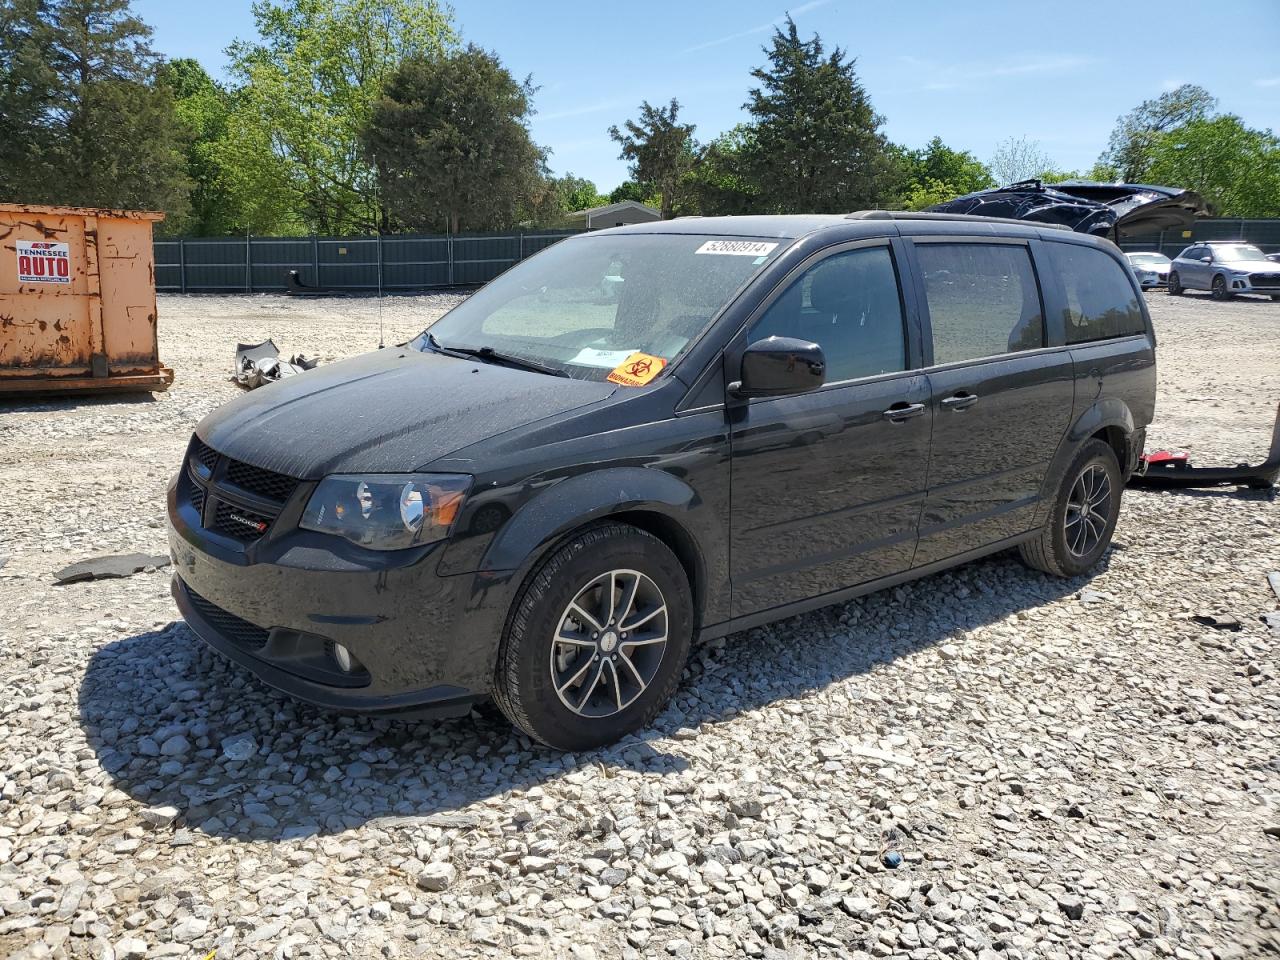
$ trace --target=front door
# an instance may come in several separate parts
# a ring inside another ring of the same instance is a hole
[[[1046,350],[1044,311],[1028,246],[1018,241],[934,242],[917,238],[915,252],[924,291],[931,365],[927,372],[930,387],[933,428],[928,487],[914,565],[920,566],[980,548],[1033,529],[1043,480],[1051,460],[1068,427],[1074,398],[1074,374],[1070,353],[1064,348]]]
[[[745,344],[772,336],[798,337],[822,345],[827,359],[827,386],[811,394],[730,404],[732,465],[731,570],[735,617],[826,594],[910,568],[924,493],[932,416],[927,378],[909,369],[905,316],[892,249],[883,241],[835,252],[805,270],[774,298],[741,340]]]

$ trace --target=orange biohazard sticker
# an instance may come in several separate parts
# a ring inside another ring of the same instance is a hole
[[[642,386],[648,384],[660,373],[667,363],[666,359],[635,351],[609,374],[607,381],[627,386]]]

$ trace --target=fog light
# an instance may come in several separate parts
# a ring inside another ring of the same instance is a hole
[[[350,651],[344,646],[335,642],[332,646],[332,654],[333,658],[340,670],[346,673],[351,673],[355,666],[355,660]]]

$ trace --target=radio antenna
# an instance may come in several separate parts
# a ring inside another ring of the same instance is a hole
[[[377,248],[377,303],[379,326],[379,349],[385,349],[383,314],[383,260],[382,235],[379,231],[376,238]]]

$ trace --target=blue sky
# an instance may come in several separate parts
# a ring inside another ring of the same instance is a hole
[[[516,76],[531,74],[538,87],[532,129],[535,141],[550,149],[552,170],[589,177],[606,193],[627,176],[606,128],[636,114],[640,101],[663,102],[677,96],[702,141],[741,121],[752,68],[764,62],[761,46],[789,9],[804,36],[817,31],[829,45],[838,44],[857,57],[858,70],[891,139],[915,147],[934,135],[985,160],[1000,140],[1010,136],[1030,136],[1063,168],[1088,168],[1098,156],[1118,115],[1184,81],[1203,85],[1219,98],[1221,109],[1238,114],[1251,126],[1280,129],[1280,2],[1269,0],[1125,2],[1051,4],[1040,14],[1028,0],[889,2],[745,0],[626,3],[615,0],[473,0],[453,5],[461,36],[496,53]],[[194,56],[217,76],[225,66],[224,48],[234,39],[255,36],[249,0],[135,0],[134,8],[155,30],[155,47],[169,57]]]

